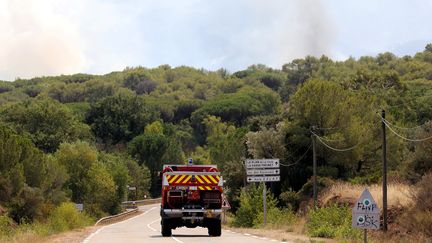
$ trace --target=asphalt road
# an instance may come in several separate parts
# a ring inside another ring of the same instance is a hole
[[[209,243],[214,242],[237,243],[244,242],[253,243],[276,242],[276,240],[245,234],[238,233],[226,230],[222,230],[222,237],[210,237],[206,228],[185,228],[185,227],[174,229],[172,237],[162,237],[160,232],[161,228],[160,225],[159,206],[158,204],[141,206],[140,209],[144,213],[121,222],[101,227],[86,238],[82,243],[104,243],[111,242],[115,243],[126,242],[155,242],[200,243],[204,242]]]

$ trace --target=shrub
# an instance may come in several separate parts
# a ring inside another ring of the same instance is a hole
[[[252,186],[248,188],[243,188],[240,195],[240,206],[236,213],[233,223],[234,226],[239,227],[253,227],[257,228],[262,226],[263,222],[264,215],[263,210],[263,196],[262,192],[264,184],[260,184],[259,186]],[[273,227],[288,226],[292,224],[296,219],[296,217],[290,208],[286,208],[280,209],[276,207],[277,203],[277,199],[275,199],[272,193],[269,190],[267,193],[267,223],[269,227]]]
[[[60,232],[70,230],[81,227],[90,225],[93,220],[89,216],[84,213],[80,213],[75,207],[74,203],[63,203],[56,208],[50,216],[48,220],[49,227],[52,232]]]
[[[342,206],[338,206],[337,204],[333,204],[326,207],[321,208],[310,211],[306,227],[309,235],[313,237],[340,238],[354,238],[359,239],[361,236],[361,231],[351,228],[351,214],[350,209],[348,205]]]
[[[263,211],[263,183],[258,186],[252,185],[247,188],[243,188],[240,194],[240,206],[236,213],[236,216],[234,220],[233,225],[237,227],[253,227],[254,223],[253,219],[257,217],[257,215]],[[268,212],[272,208],[276,207],[277,201],[269,190],[267,193],[267,206]]]
[[[280,202],[281,200],[283,204],[283,205],[293,210],[293,211],[297,211],[298,207],[299,209],[300,202],[300,198],[297,192],[296,192],[291,189],[288,190],[283,192],[279,195]]]
[[[2,239],[10,236],[13,234],[14,230],[13,225],[14,227],[14,221],[10,218],[4,215],[2,216],[0,216],[0,239]]]
[[[272,207],[267,210],[267,226],[273,228],[279,228],[282,226],[289,226],[293,224],[295,222],[296,218],[295,214],[293,213],[291,209],[287,208],[280,209],[276,207]],[[253,220],[253,226],[257,228],[261,226],[262,226],[263,222],[264,214],[263,212],[259,212],[259,213]]]
[[[432,182],[432,173],[430,172],[422,177],[422,179],[417,185],[417,191],[413,192],[411,196],[414,202],[414,207],[399,218],[399,222],[407,231],[412,232],[417,232],[426,236],[431,237],[432,235],[432,191],[430,190]]]

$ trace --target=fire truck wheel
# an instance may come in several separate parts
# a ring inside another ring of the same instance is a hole
[[[213,219],[211,223],[208,228],[208,232],[210,236],[221,236],[221,220],[219,219]]]
[[[168,220],[164,219],[162,220],[161,229],[162,227],[161,232],[163,237],[168,237],[172,235],[172,230],[170,225],[168,221]]]

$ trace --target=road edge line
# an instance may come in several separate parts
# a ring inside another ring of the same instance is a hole
[[[104,226],[103,226],[96,231],[92,233],[81,242],[84,243],[88,243],[91,239],[93,237],[98,234],[98,233],[104,229],[118,224],[123,223],[141,216],[147,215],[146,214],[156,208],[158,207],[152,207],[143,213],[127,219],[123,221],[122,221],[112,224]]]

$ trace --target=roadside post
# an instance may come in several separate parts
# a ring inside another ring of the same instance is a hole
[[[137,195],[137,188],[134,186],[127,186],[129,191],[135,191],[135,200],[138,200]]]
[[[252,182],[264,182],[263,195],[263,199],[264,225],[265,227],[267,220],[267,215],[266,196],[267,192],[266,187],[266,182],[271,182],[280,181],[280,166],[279,159],[248,159],[245,161],[245,165],[247,177],[247,182],[251,183]]]
[[[375,201],[367,188],[362,192],[360,197],[357,201],[352,209],[352,227],[357,228],[364,229],[364,243],[367,243],[367,229],[378,230],[380,226],[380,210],[377,205]]]
[[[231,209],[231,207],[225,195],[223,193],[222,195],[222,204],[223,216],[222,221],[225,225],[226,221],[226,211],[230,209]]]

